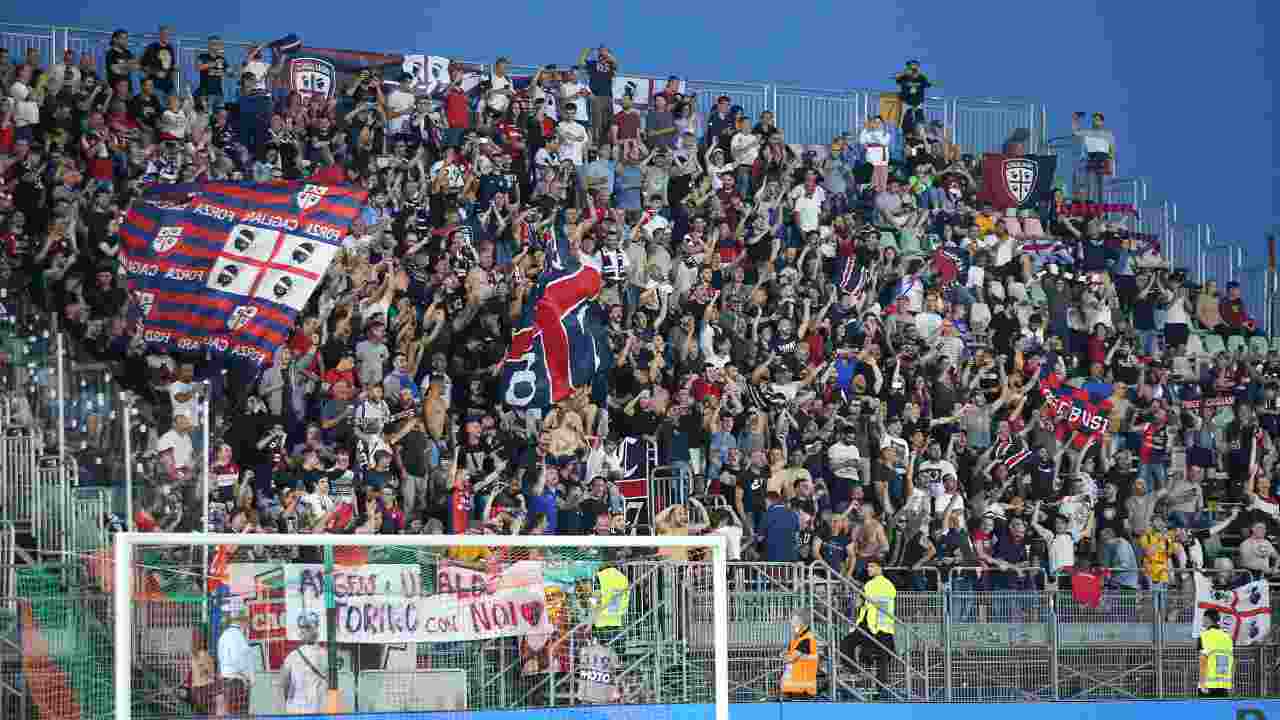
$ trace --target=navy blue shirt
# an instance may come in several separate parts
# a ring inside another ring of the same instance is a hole
[[[600,97],[613,97],[613,83],[616,70],[616,65],[612,62],[601,58],[598,53],[590,59],[586,67],[589,75],[589,87],[593,96]]]
[[[783,503],[771,506],[766,513],[761,529],[765,544],[765,560],[769,562],[794,562],[799,559],[796,544],[796,540],[799,529],[799,516]]]

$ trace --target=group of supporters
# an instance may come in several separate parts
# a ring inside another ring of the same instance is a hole
[[[1097,193],[1115,148],[1101,114],[1075,122],[1084,150],[1081,188],[1001,213],[978,196],[984,168],[921,110],[931,81],[913,60],[896,77],[898,100],[818,153],[789,145],[771,112],[751,117],[728,95],[705,107],[675,77],[650,97],[614,96],[621,60],[606,47],[588,48],[567,71],[548,64],[519,90],[500,58],[476,89],[466,87],[461,63],[432,95],[419,95],[414,81],[359,73],[330,96],[272,91],[283,62],[262,48],[233,68],[215,37],[200,57],[198,82],[179,84],[167,31],[136,59],[121,31],[101,67],[91,55],[0,57],[0,222],[5,278],[61,317],[82,351],[114,365],[118,379],[148,403],[132,523],[139,529],[251,532],[577,534],[584,533],[728,534],[734,557],[813,563],[864,581],[873,562],[908,587],[926,589],[940,576],[968,589],[1030,589],[1071,570],[1104,566],[1114,587],[1164,589],[1183,568],[1238,567],[1242,577],[1272,574],[1280,558],[1269,539],[1280,516],[1275,435],[1280,432],[1280,357],[1259,334],[1236,285],[1197,284],[1161,257],[1158,239],[1131,233]],[[323,283],[266,370],[257,373],[212,354],[159,354],[136,329],[119,249],[125,213],[149,184],[214,180],[270,182],[306,178],[356,183],[370,198]],[[609,368],[542,413],[522,407],[503,366],[524,302],[561,247],[602,272],[603,288],[589,310],[607,324]],[[654,465],[675,469],[669,504],[628,517],[623,447],[653,447]],[[207,520],[201,467],[211,463]]]

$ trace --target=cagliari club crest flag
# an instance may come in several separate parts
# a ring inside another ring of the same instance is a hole
[[[1017,156],[989,153],[983,156],[982,186],[977,199],[990,203],[995,209],[1003,211],[1009,208],[1028,209],[1035,208],[1039,201],[1052,199],[1056,167],[1056,157],[1049,155],[1031,155]]]
[[[1257,580],[1235,589],[1216,589],[1210,580],[1201,573],[1195,573],[1194,580],[1196,595],[1196,603],[1192,627],[1193,637],[1199,637],[1203,627],[1203,616],[1205,611],[1211,608],[1220,612],[1220,628],[1230,635],[1235,645],[1259,644],[1265,641],[1271,630],[1271,606],[1267,580]]]
[[[547,267],[538,278],[537,284],[526,300],[520,321],[503,364],[501,390],[505,403],[516,410],[543,409],[566,398],[578,387],[591,385],[597,373],[609,371],[613,365],[613,356],[608,344],[605,315],[595,300],[602,286],[602,276],[599,268],[569,253],[566,240],[562,237],[557,240],[553,253],[548,253]]]
[[[151,187],[134,206],[121,232],[133,304],[132,315],[149,347],[186,352],[208,349],[261,364],[271,358],[276,348],[288,339],[297,315],[308,301],[341,246],[342,238],[368,196],[356,187],[287,182],[264,184],[216,182]]]

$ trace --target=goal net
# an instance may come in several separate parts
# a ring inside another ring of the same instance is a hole
[[[113,597],[114,716],[120,720],[154,720],[185,717],[301,714],[354,715],[396,712],[546,710],[549,717],[663,717],[728,718],[727,586],[724,537],[327,535],[122,533],[115,535],[114,556],[99,570]]]

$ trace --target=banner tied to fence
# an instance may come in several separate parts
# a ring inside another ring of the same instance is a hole
[[[1197,572],[1194,577],[1196,596],[1195,614],[1193,620],[1193,637],[1199,637],[1203,624],[1203,613],[1209,609],[1216,609],[1220,615],[1219,627],[1232,637],[1234,644],[1239,645],[1257,644],[1265,641],[1270,632],[1272,614],[1269,587],[1266,580],[1257,580],[1234,589],[1215,588],[1210,579]]]
[[[332,577],[336,614],[336,641],[342,643],[395,644],[410,642],[455,642],[552,632],[541,565],[529,560],[513,564],[494,574],[457,566],[440,566],[434,578],[423,578],[424,569],[415,564],[367,564],[362,566],[334,568]],[[326,574],[323,564],[268,565],[241,563],[230,566],[231,592],[248,598],[252,635],[261,639],[300,641],[299,619],[306,613],[319,620],[320,639],[328,638],[328,617],[326,611]]]

